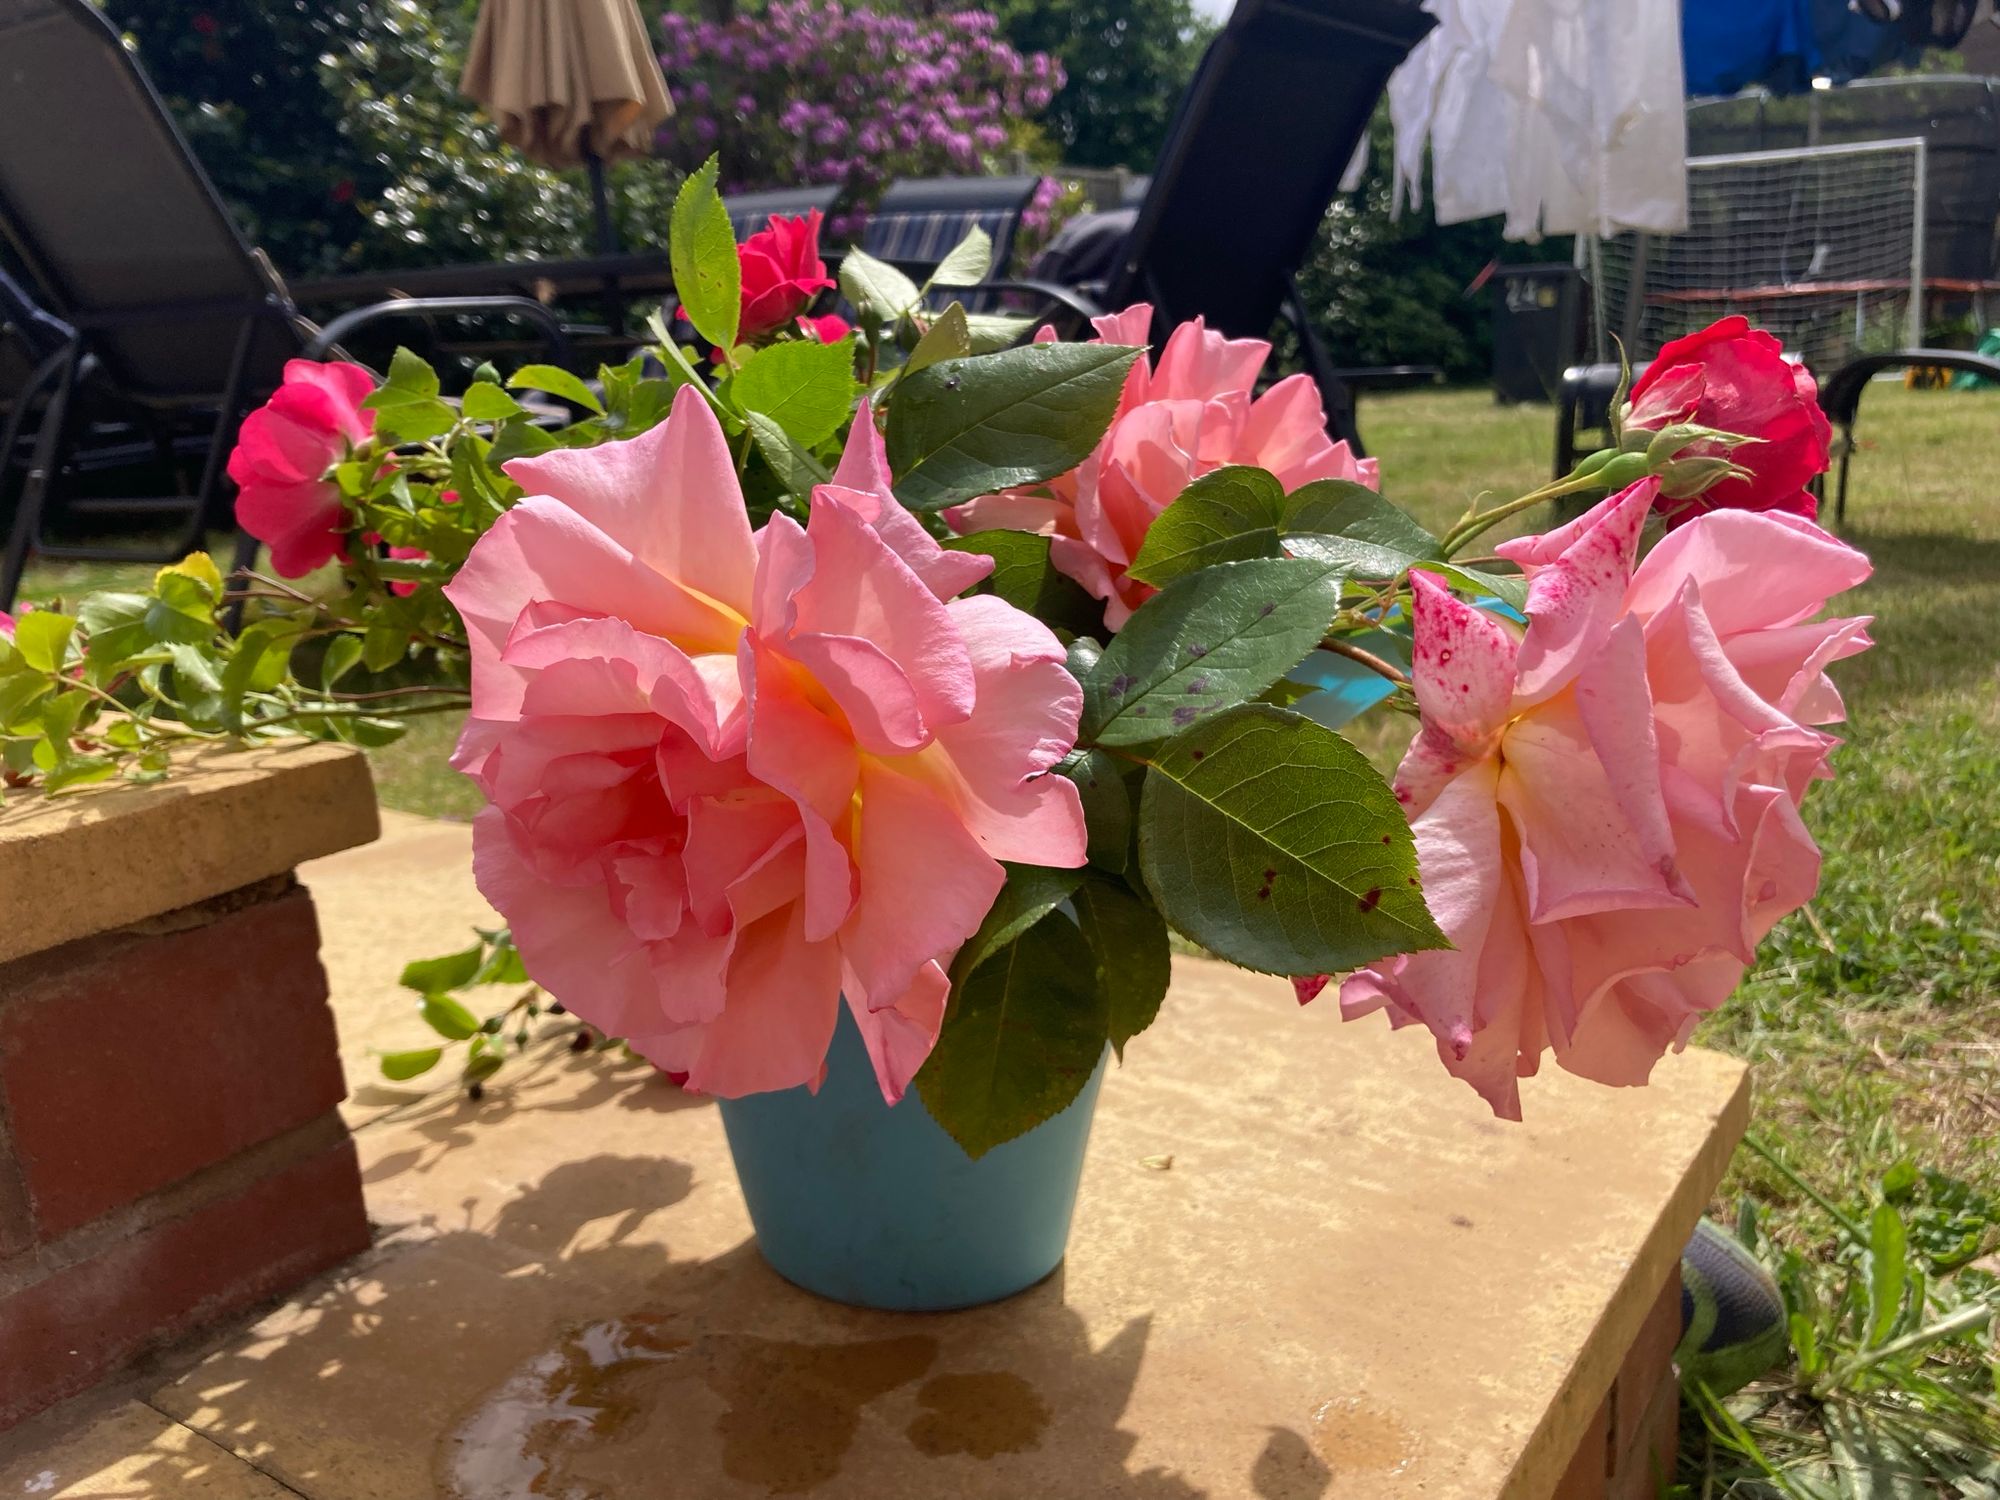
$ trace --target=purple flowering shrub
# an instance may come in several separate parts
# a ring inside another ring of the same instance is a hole
[[[660,131],[660,152],[686,171],[719,152],[724,193],[839,182],[845,185],[844,213],[829,224],[835,234],[849,234],[886,184],[896,178],[972,174],[992,169],[1002,152],[1026,142],[1022,123],[1044,110],[1065,79],[1059,62],[1043,52],[1023,56],[998,35],[996,17],[976,9],[919,17],[817,0],[782,0],[722,25],[670,11],[663,16],[661,61],[677,111]]]

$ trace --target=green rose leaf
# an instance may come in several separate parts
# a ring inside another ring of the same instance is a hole
[[[600,414],[604,411],[601,401],[583,380],[570,371],[548,364],[531,364],[520,368],[508,380],[510,388],[534,390],[545,393]]]
[[[35,610],[20,615],[14,625],[14,647],[28,667],[40,672],[53,672],[62,667],[75,622],[70,616],[55,611]]]
[[[69,755],[60,760],[43,778],[44,791],[52,795],[70,787],[108,780],[115,776],[119,767],[114,758],[98,755]]]
[[[1106,1038],[1092,951],[1075,923],[1062,913],[1052,911],[967,974],[953,989],[937,1043],[914,1082],[929,1113],[975,1159],[1057,1114],[1075,1100],[1102,1059]]]
[[[808,495],[813,486],[829,482],[830,474],[814,455],[798,444],[777,421],[755,410],[745,414],[746,423],[760,452],[787,493],[803,496]]]
[[[168,648],[173,671],[172,697],[190,721],[212,727],[220,727],[226,711],[225,695],[215,661],[191,644],[174,642]]]
[[[859,388],[853,374],[854,348],[851,339],[829,344],[800,340],[774,344],[751,353],[734,376],[730,388],[733,401],[747,413],[761,414],[780,426],[795,442],[808,448],[830,438],[849,417]]]
[[[1361,484],[1346,481],[1324,480],[1309,483],[1286,498],[1283,523],[1286,550],[1295,556],[1315,558],[1341,567],[1348,576],[1370,579],[1391,579],[1410,565],[1438,557],[1440,542],[1404,512]]]
[[[904,375],[908,376],[943,360],[970,356],[974,351],[964,308],[954,301],[932,323],[912,350],[903,368]]]
[[[102,592],[89,594],[78,604],[77,619],[87,634],[86,655],[93,667],[115,668],[117,664],[146,651],[155,643],[146,623],[152,600],[148,595],[130,592]]]
[[[890,405],[886,442],[897,495],[914,510],[934,510],[1004,488],[1040,482],[1072,469],[1092,451],[1114,415],[1127,373],[1140,350],[1116,345],[1050,343],[1005,350],[993,355],[941,361],[902,380]]]
[[[971,287],[984,280],[991,269],[993,258],[993,243],[991,237],[984,229],[974,226],[960,242],[940,262],[930,279],[930,285],[942,287]]]
[[[1421,566],[1443,576],[1456,587],[1470,594],[1496,598],[1518,612],[1525,613],[1528,596],[1527,580],[1519,574],[1503,575],[1444,562],[1427,560]]]
[[[1092,865],[1121,874],[1128,867],[1132,826],[1132,803],[1130,790],[1123,777],[1121,763],[1105,750],[1073,751],[1055,770],[1076,784],[1084,813],[1087,832],[1087,857]]]
[[[717,348],[731,349],[737,341],[741,309],[740,265],[734,232],[717,188],[718,161],[713,156],[683,182],[676,195],[670,218],[670,262],[676,293],[695,330]]]
[[[363,406],[377,413],[376,433],[394,443],[420,441],[448,431],[458,416],[439,396],[439,380],[434,370],[421,358],[406,348],[398,347],[391,361],[389,373],[383,384],[362,401]]]
[[[364,406],[379,410],[389,406],[438,397],[441,389],[438,375],[425,360],[406,347],[399,346],[392,355],[388,374],[379,388],[363,401]]]
[[[1006,349],[1016,344],[1034,325],[1034,320],[1028,317],[1002,314],[968,314],[967,328],[973,354],[984,354]]]
[[[864,315],[876,322],[894,322],[921,302],[921,290],[904,273],[858,249],[850,249],[842,256],[838,276],[843,295]]]
[[[1089,871],[1071,899],[1079,926],[1096,963],[1098,991],[1105,1009],[1105,1033],[1122,1061],[1124,1044],[1153,1023],[1169,986],[1171,959],[1167,925],[1153,904],[1135,893],[1123,880]]]
[[[342,678],[360,664],[362,655],[362,642],[359,636],[349,633],[335,636],[326,649],[321,663],[321,682],[323,691],[331,692]]]
[[[1084,682],[1085,700],[1079,743],[1131,745],[1161,740],[1184,730],[1202,718],[1262,693],[1305,658],[1324,636],[1339,609],[1342,570],[1324,562],[1300,558],[1272,558],[1220,563],[1174,581],[1140,608],[1114,638]]]
[[[941,544],[950,550],[981,554],[996,558],[995,570],[978,586],[1049,625],[1079,635],[1102,629],[1104,605],[1053,566],[1050,557],[1050,538],[1020,531],[990,530],[947,539]]]
[[[1198,478],[1154,520],[1127,572],[1136,579],[1159,587],[1215,563],[1284,555],[1280,536],[1286,501],[1281,483],[1267,471],[1245,466],[1225,466]]]
[[[1002,947],[1016,939],[1075,892],[1082,878],[1079,871],[1027,865],[1007,864],[1007,880],[978,929],[958,952],[951,965],[954,975],[967,975]]]
[[[380,1058],[380,1067],[384,1076],[393,1081],[406,1081],[430,1071],[441,1058],[443,1049],[438,1047],[386,1053]]]
[[[1167,744],[1148,769],[1141,798],[1139,847],[1143,877],[1171,925],[1199,944],[1246,968],[1288,976],[1349,970],[1385,955],[1449,946],[1422,901],[1411,831],[1389,787],[1361,753],[1336,733],[1303,716],[1268,705],[1250,703],[1216,715]]]
[[[479,973],[485,957],[484,945],[476,944],[462,951],[407,963],[401,973],[399,984],[422,994],[433,994],[462,987],[472,982]]]
[[[446,994],[428,994],[421,1001],[421,1013],[426,1023],[436,1032],[449,1040],[465,1040],[480,1031],[480,1021],[464,1004]]]
[[[466,418],[477,421],[502,421],[525,415],[526,409],[496,384],[480,380],[469,386],[462,400],[462,412]]]

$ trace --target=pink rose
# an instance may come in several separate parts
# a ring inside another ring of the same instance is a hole
[[[1344,442],[1329,442],[1319,390],[1307,375],[1287,377],[1253,400],[1253,386],[1271,347],[1265,340],[1230,340],[1196,320],[1174,329],[1155,369],[1143,354],[1129,376],[1113,422],[1091,456],[1080,467],[1047,483],[977,498],[945,513],[954,530],[1013,529],[1049,535],[1053,565],[1106,603],[1105,624],[1114,631],[1156,590],[1125,575],[1153,521],[1194,479],[1224,465],[1253,465],[1275,473],[1288,491],[1313,480],[1338,479],[1378,485],[1375,460],[1357,460]],[[1141,304],[1095,320],[1099,342],[1146,345],[1153,309]]]
[[[1423,724],[1395,779],[1413,828],[1427,903],[1455,948],[1395,957],[1349,976],[1339,992],[1344,1017],[1386,1008],[1394,1025],[1427,1024],[1447,1069],[1470,1083],[1504,1118],[1521,1117],[1516,1077],[1533,1074],[1546,1047],[1566,1070],[1609,1085],[1643,1084],[1657,1058],[1730,995],[1772,924],[1811,898],[1820,856],[1797,811],[1807,784],[1826,775],[1834,738],[1810,726],[1840,720],[1843,707],[1823,668],[1868,646],[1864,619],[1815,620],[1829,597],[1867,578],[1868,560],[1807,521],[1788,515],[1717,511],[1673,532],[1634,570],[1640,530],[1657,492],[1650,478],[1607,500],[1566,528],[1500,545],[1529,575],[1527,631],[1458,601],[1431,574],[1414,573],[1414,683]]]
[[[245,418],[226,470],[239,489],[235,516],[244,530],[271,547],[273,567],[283,576],[299,577],[341,555],[346,518],[339,487],[325,476],[373,432],[374,413],[360,404],[374,389],[373,377],[358,365],[292,360],[285,364],[283,383],[265,405]]]
[[[766,229],[748,237],[740,247],[741,309],[738,337],[745,341],[765,336],[788,326],[804,311],[818,291],[835,286],[820,258],[818,244],[822,216],[817,209],[802,217],[772,216]]]
[[[1699,332],[1667,344],[1632,386],[1624,424],[1628,430],[1654,431],[1685,421],[1761,440],[1727,450],[1730,461],[1750,471],[1750,477],[1723,479],[1689,499],[1662,499],[1659,509],[1674,527],[1713,509],[1780,510],[1814,519],[1818,503],[1805,486],[1827,468],[1831,428],[1818,404],[1816,384],[1806,367],[1784,361],[1780,341],[1739,315],[1724,318]],[[1680,451],[1689,457],[1723,452],[1717,445],[1699,442]]]
[[[14,631],[14,616],[0,609],[0,638],[12,638]]]
[[[1072,867],[1084,863],[1084,826],[1075,786],[1048,771],[1074,743],[1082,696],[1049,629],[995,597],[954,597],[990,570],[990,559],[944,551],[890,495],[882,446],[865,407],[832,482],[814,489],[806,528],[779,513],[753,534],[725,438],[700,393],[680,390],[667,423],[631,440],[517,460],[506,467],[528,493],[482,538],[447,591],[469,630],[474,707],[453,763],[478,781],[490,803],[474,824],[478,886],[510,922],[528,970],[564,1004],[702,1091],[730,1097],[817,1081],[843,995],[866,1040],[886,1099],[898,1099],[935,1041],[947,996],[946,963],[978,925],[1004,881],[1000,860]]]

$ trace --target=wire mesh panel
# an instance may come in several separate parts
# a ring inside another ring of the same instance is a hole
[[[1611,358],[1611,338],[1623,339],[1635,360],[1650,357],[1665,343],[1735,312],[1770,330],[1814,369],[1829,370],[1856,354],[1922,344],[1925,142],[1910,139],[1689,158],[1689,229],[1675,236],[1624,235],[1589,245],[1585,265],[1596,290],[1594,328],[1600,358]]]

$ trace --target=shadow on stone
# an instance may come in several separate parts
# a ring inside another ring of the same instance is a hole
[[[873,1315],[823,1302],[779,1279],[748,1241],[712,1259],[681,1260],[645,1230],[653,1213],[689,1195],[693,1172],[670,1158],[601,1155],[563,1164],[505,1201],[488,1224],[394,1237],[359,1263],[237,1337],[151,1399],[312,1500],[435,1494],[475,1500],[626,1494],[723,1500],[732,1495],[1055,1494],[1201,1500],[1207,1492],[1162,1469],[1128,1470],[1139,1435],[1120,1427],[1146,1352],[1151,1319],[1140,1316],[1095,1348],[1080,1314],[1064,1304],[1062,1272],[1003,1304],[947,1315]],[[1316,1497],[1298,1484],[1259,1495]]]

